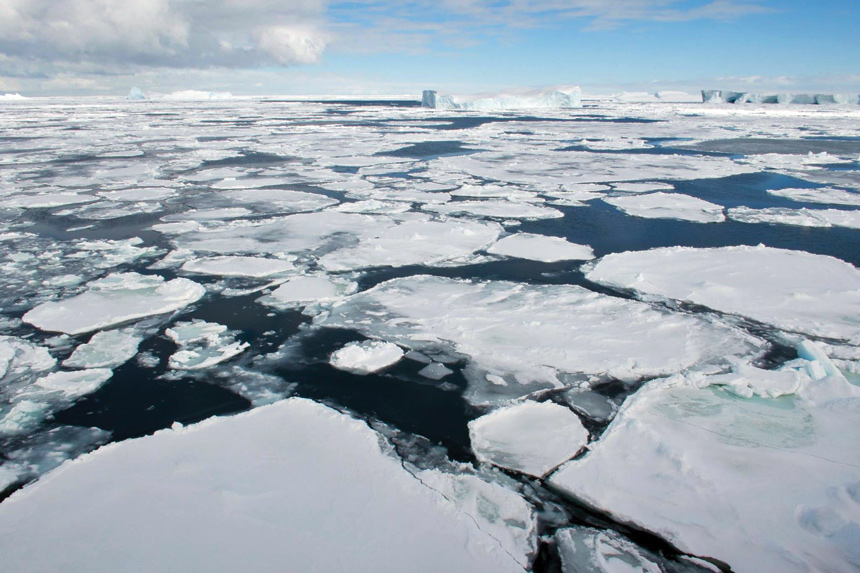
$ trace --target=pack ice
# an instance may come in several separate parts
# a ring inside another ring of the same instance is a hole
[[[55,570],[118,571],[130,566],[142,570],[266,571],[273,570],[438,571],[524,571],[536,534],[531,510],[515,495],[476,480],[434,472],[416,477],[380,446],[381,437],[362,422],[305,399],[290,399],[226,419],[213,418],[193,426],[162,431],[152,436],[106,446],[64,466],[0,504],[0,548],[5,568],[19,572]],[[522,536],[493,536],[499,527],[492,515],[504,515],[523,530]]]
[[[43,330],[71,334],[80,334],[108,327],[144,317],[176,311],[200,299],[205,293],[205,288],[191,280],[179,278],[168,281],[157,275],[146,275],[131,272],[127,273],[115,273],[89,283],[86,292],[65,300],[40,304],[25,314],[22,320]]]
[[[656,192],[654,193],[625,196],[604,197],[603,201],[612,205],[631,215],[646,218],[668,218],[700,223],[724,222],[723,207],[691,196],[675,193]]]
[[[790,331],[825,337],[856,341],[860,335],[860,272],[854,266],[831,257],[758,245],[703,249],[682,247],[669,247],[640,252],[630,252],[611,254],[598,261],[586,274],[589,279],[599,283],[634,290],[645,295],[652,295],[695,303],[723,312],[741,315]]]
[[[848,571],[860,568],[860,450],[855,439],[860,418],[860,388],[849,383],[816,347],[807,342],[799,347],[802,357],[773,372],[741,364],[732,373],[717,375],[679,375],[649,382],[626,402],[602,437],[586,455],[568,463],[550,478],[552,486],[605,510],[621,520],[636,523],[669,539],[685,552],[719,559],[738,571]]]
[[[418,351],[445,349],[445,353],[470,357],[466,373],[471,385],[465,397],[475,403],[498,402],[522,396],[539,389],[562,387],[578,375],[588,374],[628,380],[673,373],[698,364],[722,360],[724,356],[755,354],[764,343],[729,327],[687,315],[658,310],[646,304],[595,293],[578,286],[541,286],[498,281],[468,281],[429,276],[415,276],[389,281],[336,303],[328,312],[315,318],[315,325],[357,330],[366,336]]]

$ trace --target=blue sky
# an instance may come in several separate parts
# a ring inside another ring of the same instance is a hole
[[[135,84],[147,91],[190,89],[230,91],[236,94],[418,94],[422,88],[469,92],[522,86],[581,85],[587,93],[672,89],[696,90],[704,87],[793,91],[860,91],[860,0],[514,0],[503,2],[483,0],[360,0],[348,3],[313,0],[63,0],[0,0],[0,92],[18,91],[30,95],[69,94],[122,94]]]

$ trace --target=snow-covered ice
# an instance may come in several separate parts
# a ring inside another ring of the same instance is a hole
[[[65,300],[42,303],[22,316],[24,321],[43,330],[73,334],[79,334],[101,329],[148,316],[167,313],[183,308],[201,298],[206,290],[200,285],[187,279],[179,278],[168,281],[157,275],[146,275],[131,272],[112,274],[88,284],[86,292]]]
[[[260,301],[271,305],[290,307],[304,306],[311,303],[331,302],[349,294],[354,291],[357,285],[353,282],[329,278],[324,276],[299,276],[288,280],[271,293],[270,297],[263,297]]]
[[[603,197],[603,201],[612,205],[633,216],[648,218],[667,218],[702,223],[714,223],[724,221],[723,207],[701,199],[682,194],[672,193],[654,192],[656,193],[640,194],[629,196],[623,196]]]
[[[236,341],[233,333],[229,332],[225,325],[196,319],[188,322],[178,322],[166,330],[165,334],[179,346],[179,350],[169,357],[169,366],[174,369],[183,370],[201,370],[226,361],[242,353],[249,347],[248,343]]]
[[[588,432],[574,413],[566,407],[549,402],[528,402],[501,408],[470,422],[469,431],[472,447],[478,460],[537,477],[542,477],[574,456],[588,442]]]
[[[350,343],[334,352],[330,358],[330,364],[338,369],[362,375],[378,372],[400,361],[404,354],[403,350],[395,344],[373,340]]]
[[[562,212],[553,208],[531,203],[502,200],[487,200],[483,201],[460,201],[441,204],[430,204],[422,206],[423,210],[450,215],[472,215],[480,217],[507,219],[546,219],[559,218],[565,216]]]
[[[503,238],[487,249],[488,253],[504,256],[547,262],[554,262],[568,260],[588,260],[594,258],[593,250],[588,246],[571,243],[562,238],[526,233],[517,233]]]
[[[860,313],[860,272],[854,266],[832,257],[768,247],[761,245],[703,249],[682,247],[659,248],[647,251],[610,254],[598,261],[586,275],[592,281],[635,290],[646,295],[653,295],[700,304],[720,311],[745,316],[790,331],[848,340],[860,337],[860,325],[856,318]]]
[[[202,569],[209,571],[263,570],[285,566],[297,570],[413,570],[417,565],[431,571],[522,571],[526,555],[516,555],[452,501],[405,470],[399,461],[380,448],[380,437],[364,423],[307,400],[291,399],[225,419],[214,418],[193,426],[165,430],[151,436],[108,446],[66,465],[0,504],[0,543],[5,567],[15,571],[60,570],[114,571],[128,567],[130,554],[141,570]],[[92,558],[96,543],[99,557]]]
[[[657,559],[611,530],[600,530],[582,527],[559,529],[553,537],[558,549],[561,565],[562,573],[614,573],[618,572],[643,573],[661,573],[665,571],[660,566]]]
[[[182,270],[190,273],[231,277],[248,277],[261,278],[294,270],[294,266],[290,260],[275,259],[260,257],[236,256],[222,256],[188,260],[181,266]]]
[[[92,368],[83,370],[53,372],[37,379],[35,385],[49,392],[61,392],[64,398],[73,399],[91,393],[97,389],[112,376],[113,372],[108,368]]]
[[[787,198],[796,201],[839,205],[856,206],[860,207],[860,193],[829,187],[812,189],[806,188],[788,188],[766,191],[772,195]]]
[[[415,276],[386,282],[336,303],[327,313],[316,318],[315,325],[355,329],[367,336],[415,350],[446,348],[449,353],[470,356],[470,366],[465,372],[471,384],[465,398],[475,403],[501,402],[542,389],[565,386],[565,381],[582,373],[628,380],[673,373],[698,364],[723,361],[727,356],[757,354],[764,343],[727,326],[687,315],[658,310],[646,304],[594,293],[576,285],[541,286],[499,281],[479,282],[428,276]]]
[[[860,418],[860,391],[837,372],[828,376],[827,367],[802,358],[784,367],[782,373],[797,382],[794,392],[772,394],[757,392],[743,399],[735,389],[760,386],[763,375],[771,387],[779,373],[762,371],[748,366],[732,374],[676,376],[649,382],[626,402],[601,439],[590,446],[590,453],[564,466],[549,479],[553,486],[606,510],[613,515],[660,533],[688,553],[720,559],[739,571],[848,571],[860,565],[860,484],[857,473],[860,456],[854,437]]]
[[[806,227],[829,227],[833,226],[860,229],[860,210],[816,209],[808,209],[804,208],[798,209],[775,207],[756,209],[745,207],[736,207],[728,210],[729,219],[745,223],[781,224]]]

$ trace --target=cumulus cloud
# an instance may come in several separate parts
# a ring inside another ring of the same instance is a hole
[[[203,68],[215,66],[236,67],[275,64],[285,65],[314,63],[320,59],[329,38],[323,24],[326,0],[0,0],[0,56],[27,61],[29,67],[82,62],[108,67],[118,64],[188,68]]]

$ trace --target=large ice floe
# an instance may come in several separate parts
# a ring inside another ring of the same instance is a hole
[[[517,233],[503,238],[487,249],[488,253],[505,256],[547,262],[554,262],[568,260],[588,260],[594,258],[593,250],[589,246],[571,243],[562,238],[526,233]]]
[[[444,349],[448,353],[470,357],[466,374],[471,384],[465,398],[475,403],[492,403],[516,398],[541,389],[563,387],[588,375],[607,376],[629,381],[676,372],[703,363],[722,361],[726,356],[755,354],[762,348],[763,342],[726,326],[695,317],[658,310],[646,304],[595,293],[578,286],[538,286],[499,281],[467,281],[428,276],[417,276],[392,280],[341,301],[315,319],[315,325],[359,330],[364,335],[420,351]]]
[[[166,281],[161,277],[130,272],[112,274],[88,284],[86,292],[65,300],[40,304],[25,314],[23,320],[43,330],[71,334],[81,334],[153,315],[168,313],[182,308],[200,299],[205,293],[205,288],[190,280],[182,278]]]
[[[788,188],[766,191],[772,195],[787,198],[796,201],[840,205],[855,206],[860,207],[860,193],[833,188],[825,188],[812,189],[806,188]]]
[[[554,487],[604,509],[621,520],[633,522],[663,535],[685,552],[721,560],[737,571],[848,571],[860,568],[860,458],[856,444],[856,429],[860,419],[860,388],[849,383],[808,341],[799,347],[802,357],[773,372],[739,364],[733,373],[714,375],[679,375],[650,382],[627,401],[601,439],[588,448],[592,451],[561,468],[550,480]]]
[[[736,207],[728,210],[729,219],[745,223],[756,223],[779,224],[807,227],[829,227],[833,226],[860,229],[860,210],[818,209],[796,209],[776,207],[757,209],[746,207]]]
[[[211,419],[194,426],[162,431],[153,436],[108,446],[71,463],[0,504],[0,538],[4,567],[20,572],[58,570],[117,571],[132,566],[141,570],[201,569],[209,571],[262,570],[334,570],[521,571],[528,564],[527,545],[509,537],[495,537],[488,515],[515,511],[510,495],[492,495],[466,480],[441,474],[432,475],[443,487],[409,473],[395,457],[380,446],[380,436],[359,421],[308,400],[291,399],[227,419]],[[518,513],[508,516],[534,535],[533,517],[525,504],[520,504]],[[485,507],[469,508],[470,499],[479,500]],[[93,559],[93,540],[99,543],[98,559]],[[493,500],[506,505],[494,509]]]
[[[639,194],[631,196],[614,196],[601,199],[631,215],[646,218],[669,218],[701,223],[711,223],[724,221],[723,207],[701,199],[682,194],[657,192],[646,194]]]
[[[652,295],[694,303],[727,313],[742,315],[790,331],[825,337],[856,341],[860,335],[860,272],[852,265],[831,257],[795,251],[771,248],[760,245],[704,249],[677,247],[662,248],[648,251],[611,254],[598,261],[587,274],[588,279],[601,283],[634,290],[645,295]]]
[[[422,106],[443,110],[461,110],[486,111],[516,109],[567,108],[576,108],[581,107],[581,89],[577,87],[561,87],[540,91],[525,91],[514,93],[483,94],[468,96],[440,95],[434,90],[424,90],[422,97]]]

